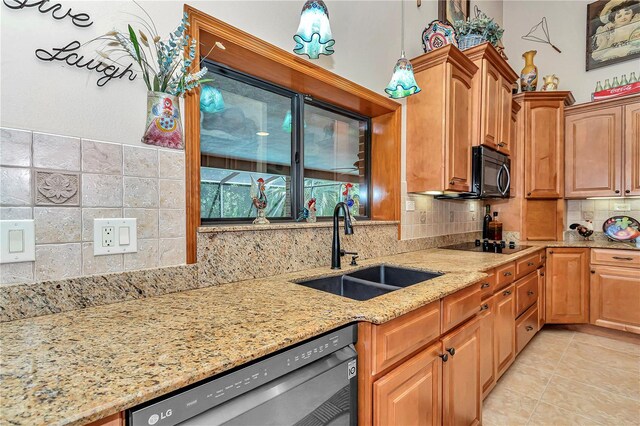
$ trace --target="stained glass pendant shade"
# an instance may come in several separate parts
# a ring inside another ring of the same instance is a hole
[[[385,89],[385,92],[392,98],[396,99],[406,97],[417,93],[421,91],[415,79],[412,65],[408,59],[407,60],[403,51],[402,56],[397,62],[394,68],[392,77],[388,85]]]
[[[320,54],[329,55],[333,54],[335,41],[332,37],[329,20],[328,10],[325,4],[322,0],[307,0],[302,9],[300,23],[297,32],[293,37],[296,44],[293,50],[295,54],[306,55],[311,59],[317,59]]]

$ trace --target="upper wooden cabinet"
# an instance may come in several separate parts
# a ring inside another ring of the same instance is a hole
[[[566,110],[565,149],[566,166],[565,175],[565,198],[581,198],[597,196],[605,196],[610,197],[640,195],[640,95],[613,100],[579,105]]]
[[[470,191],[471,171],[471,141],[472,79],[478,68],[452,44],[411,60],[418,85],[426,89],[422,92],[407,98],[407,191],[412,192],[437,191],[450,191],[465,192]]]
[[[511,129],[512,117],[512,87],[518,76],[490,43],[485,43],[464,51],[465,55],[480,69],[473,78],[473,101],[472,118],[473,122],[471,131],[472,145],[484,145],[510,155],[513,142]]]
[[[563,198],[564,186],[564,107],[574,102],[571,92],[563,91],[545,91],[521,93],[513,98],[521,104],[523,112],[520,117],[522,121],[524,153],[524,194],[526,198],[551,199]]]

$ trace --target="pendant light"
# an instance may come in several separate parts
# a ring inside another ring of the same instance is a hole
[[[413,68],[409,60],[405,57],[404,44],[404,0],[401,0],[401,9],[402,13],[401,24],[401,56],[394,67],[393,74],[389,83],[385,90],[389,97],[395,99],[406,97],[420,92],[421,90],[418,86],[413,73]]]
[[[306,55],[311,59],[317,59],[320,54],[329,55],[334,53],[333,46],[336,42],[332,37],[327,7],[322,0],[307,0],[302,8],[300,22],[298,29],[293,38],[296,43],[293,52],[300,55]]]

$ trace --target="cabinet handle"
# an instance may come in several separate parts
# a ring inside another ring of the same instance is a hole
[[[532,331],[534,328],[531,326],[526,326],[526,331]]]
[[[620,190],[615,190],[614,192],[617,194],[621,193],[620,192]]]
[[[613,259],[620,260],[630,261],[634,259],[631,257],[625,257],[613,256]]]
[[[629,194],[631,191],[627,189],[626,191],[625,189],[625,193]]]
[[[499,147],[503,147],[506,146],[506,143],[502,142],[499,142],[498,145]]]
[[[540,276],[545,276],[545,273],[544,272],[540,272]]]
[[[529,290],[527,293],[528,296],[530,296],[534,295],[534,291]]]
[[[508,271],[506,272],[503,273],[503,274],[505,277],[513,275],[512,274],[512,272]]]
[[[504,292],[503,295],[506,296],[511,295],[512,291],[510,290],[508,290]]]
[[[442,354],[438,355],[442,360],[443,362],[447,362],[448,360],[448,354],[444,353],[446,354]]]
[[[456,184],[455,183],[455,180],[451,179],[453,180],[450,180],[449,184],[452,185]]]
[[[528,191],[527,196],[531,196],[532,194],[533,193],[529,192]]]
[[[490,285],[490,283],[486,282],[487,283],[483,283],[481,286],[481,289],[488,288]]]
[[[549,254],[553,254],[555,252],[553,251],[549,251]]]
[[[480,311],[488,310],[487,309],[489,308],[488,304],[483,304],[482,306],[481,304]]]
[[[533,266],[534,264],[534,262],[529,262],[528,261],[527,266]]]
[[[455,354],[456,353],[455,348],[451,347],[453,348],[446,348],[446,351],[453,357]]]

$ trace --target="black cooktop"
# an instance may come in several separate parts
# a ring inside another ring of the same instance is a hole
[[[439,248],[446,249],[479,252],[510,254],[515,253],[530,247],[525,245],[517,245],[513,242],[506,243],[505,241],[476,240],[475,242],[470,242],[457,244],[441,247]]]

